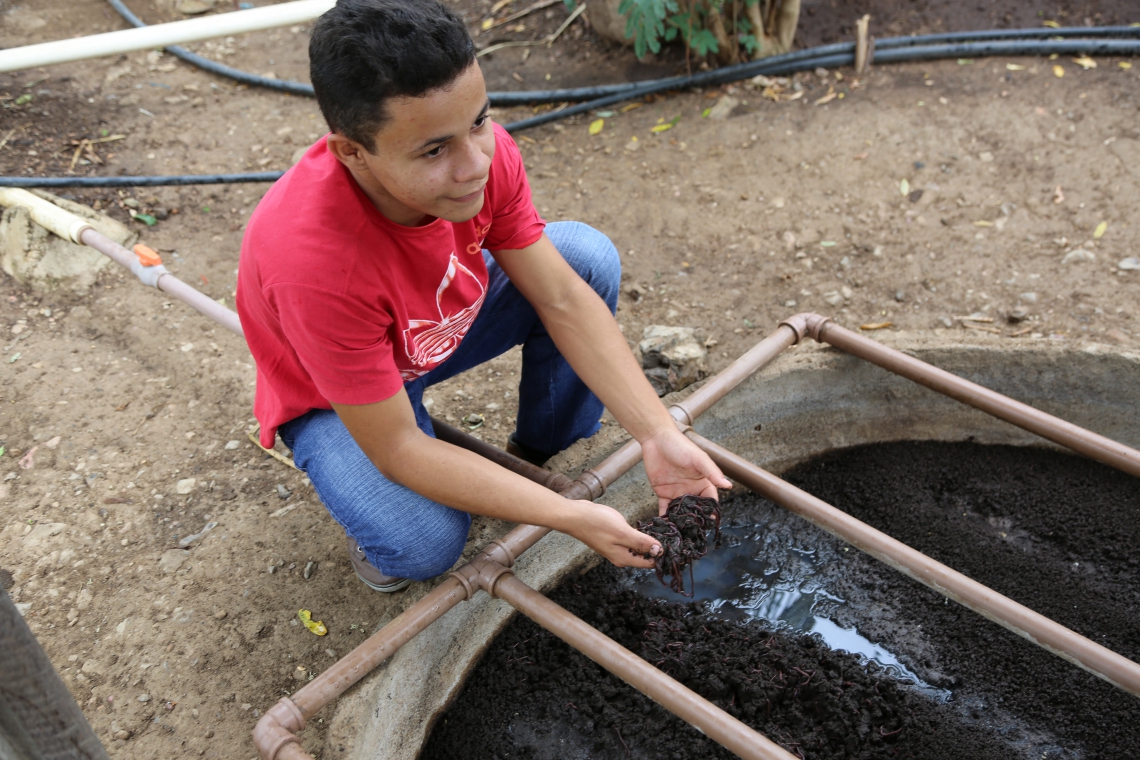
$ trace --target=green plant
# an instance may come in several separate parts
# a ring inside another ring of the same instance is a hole
[[[662,43],[678,41],[685,45],[687,57],[693,54],[702,59],[713,57],[719,64],[728,64],[784,52],[790,49],[798,21],[800,0],[621,0],[616,11],[627,18],[625,36],[633,42],[636,55],[640,58],[648,53],[660,53]],[[569,7],[575,0],[566,0]]]

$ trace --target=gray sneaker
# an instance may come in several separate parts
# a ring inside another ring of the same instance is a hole
[[[369,563],[364,552],[353,537],[347,535],[347,545],[352,565],[359,579],[366,585],[374,590],[384,593],[390,593],[402,590],[411,584],[412,580],[385,575]]]

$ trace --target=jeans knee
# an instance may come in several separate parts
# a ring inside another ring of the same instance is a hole
[[[582,222],[568,221],[552,223],[547,228],[548,235],[566,261],[599,295],[613,311],[616,307],[620,287],[621,263],[618,251],[607,235]]]
[[[401,561],[399,574],[417,581],[430,579],[446,573],[460,557],[466,545],[471,519],[469,514],[450,509],[449,519],[436,522],[430,534],[422,536],[414,542],[415,548],[409,547]]]

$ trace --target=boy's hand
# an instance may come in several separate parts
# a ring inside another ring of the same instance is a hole
[[[619,512],[608,506],[583,500],[572,502],[580,513],[574,517],[571,524],[562,531],[576,538],[617,566],[650,568],[654,566],[653,559],[646,559],[644,555],[658,556],[662,550],[660,544],[654,539],[630,526]]]
[[[717,498],[717,489],[731,489],[731,483],[720,471],[710,458],[677,429],[673,427],[659,432],[641,442],[645,469],[651,486],[659,499],[659,514],[663,515],[672,499],[688,494]]]

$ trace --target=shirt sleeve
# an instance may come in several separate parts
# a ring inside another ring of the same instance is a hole
[[[271,286],[269,295],[272,306],[277,313],[284,336],[320,394],[331,403],[356,405],[374,403],[392,397],[404,383],[395,364],[393,349],[389,336],[390,316],[381,309],[361,302],[344,294],[295,283],[279,283]]]
[[[484,247],[492,251],[521,249],[533,244],[541,236],[546,224],[533,205],[531,192],[521,154],[512,137],[499,125],[495,123],[496,150],[488,185],[491,191],[488,195],[488,200],[492,205],[491,227],[483,243]]]

